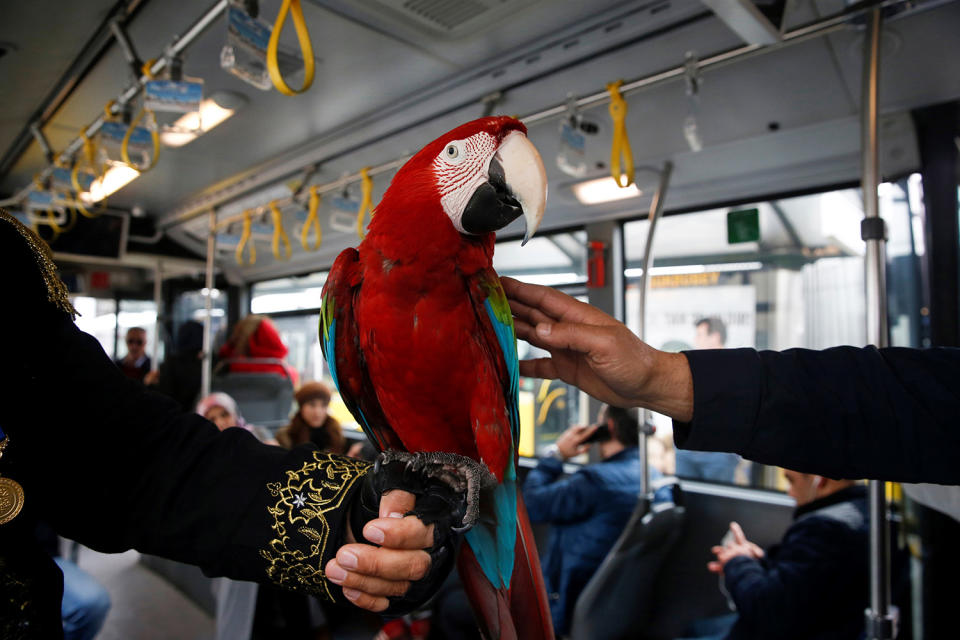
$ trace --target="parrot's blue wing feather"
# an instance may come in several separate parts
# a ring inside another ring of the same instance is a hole
[[[504,360],[507,378],[504,382],[504,394],[508,407],[511,425],[511,432],[514,448],[518,446],[520,434],[519,401],[519,361],[516,344],[516,337],[512,315],[507,298],[495,273],[483,274],[480,284],[487,296],[484,302],[484,307],[497,338],[500,352]]]
[[[481,568],[491,584],[509,587],[514,569],[517,528],[517,492],[516,455],[520,434],[519,403],[519,362],[516,346],[516,339],[511,310],[497,275],[491,268],[480,272],[474,281],[477,286],[473,291],[475,304],[488,322],[496,341],[494,345],[488,337],[487,343],[494,356],[502,358],[501,382],[509,420],[512,443],[509,459],[503,474],[503,482],[493,490],[493,515],[496,521],[495,530],[483,526],[475,527],[466,536]]]

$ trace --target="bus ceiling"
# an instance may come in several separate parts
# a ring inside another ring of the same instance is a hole
[[[141,211],[172,239],[201,254],[205,249],[211,207],[221,221],[223,264],[252,278],[328,267],[339,251],[358,242],[351,212],[363,198],[359,170],[372,166],[370,196],[375,204],[401,160],[444,129],[491,112],[526,116],[531,138],[546,160],[551,193],[543,228],[556,230],[586,221],[645,216],[658,178],[654,168],[671,159],[675,168],[666,210],[854,182],[860,174],[859,104],[864,13],[874,6],[884,6],[880,93],[880,168],[882,175],[902,175],[918,168],[919,160],[910,110],[959,98],[960,2],[843,2],[645,0],[580,3],[520,0],[455,3],[400,3],[383,0],[314,0],[302,3],[316,71],[311,88],[292,97],[254,86],[226,70],[231,4],[225,0],[209,4],[142,2],[27,3],[6,19],[0,35],[6,116],[0,123],[0,190],[14,209],[51,176],[51,156],[65,166],[86,152],[80,130],[93,139],[101,121],[133,119],[140,110],[143,84],[152,76],[203,80],[203,95],[230,116],[215,128],[196,127],[178,140],[166,137],[151,169],[124,177],[130,182],[109,196],[110,209]],[[612,132],[604,85],[622,78],[638,188],[633,199],[585,205],[577,194],[581,182],[608,176]],[[309,185],[317,185],[323,241],[317,252],[305,252],[291,230],[294,257],[288,262],[270,255],[271,200],[285,203],[280,216],[292,231],[301,223],[309,206]],[[278,39],[278,70],[292,90],[304,85],[303,46],[289,17]],[[562,154],[560,126],[572,117],[584,124],[582,167],[564,172],[553,159]],[[239,267],[232,257],[250,209],[252,237],[262,243],[258,265]],[[279,0],[259,2],[259,18],[268,30],[282,5]]]

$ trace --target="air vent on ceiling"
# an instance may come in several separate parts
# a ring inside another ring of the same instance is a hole
[[[389,12],[396,15],[412,26],[423,27],[436,34],[451,37],[476,34],[492,24],[500,22],[522,9],[541,0],[374,0],[375,4],[379,4]]]

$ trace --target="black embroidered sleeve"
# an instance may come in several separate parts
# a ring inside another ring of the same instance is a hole
[[[271,531],[273,536],[267,547],[260,552],[267,563],[266,574],[272,582],[284,588],[306,591],[329,600],[342,601],[342,594],[338,586],[327,581],[323,568],[339,547],[346,522],[348,499],[360,488],[361,480],[371,467],[371,463],[312,450],[312,455],[297,468],[286,471],[282,480],[268,483],[266,487],[272,502],[267,509],[272,521]]]

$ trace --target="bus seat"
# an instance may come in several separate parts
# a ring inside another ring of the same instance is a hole
[[[574,611],[571,636],[572,640],[638,638],[643,637],[640,631],[653,617],[656,605],[654,594],[657,576],[667,556],[680,537],[685,515],[679,484],[673,488],[674,502],[661,502],[651,505],[647,499],[641,499],[622,534],[578,599]]]
[[[216,375],[212,378],[211,389],[228,394],[235,400],[245,421],[251,424],[275,430],[288,423],[294,400],[294,389],[290,378],[271,373],[230,372]]]

